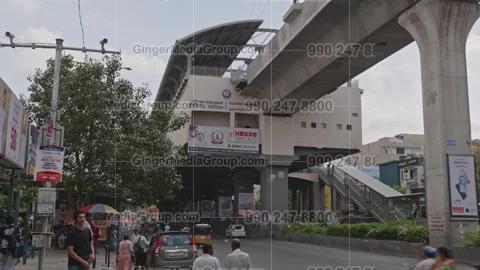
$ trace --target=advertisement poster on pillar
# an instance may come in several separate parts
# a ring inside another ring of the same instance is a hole
[[[259,134],[258,129],[232,128],[225,127],[195,126],[191,125],[189,128],[188,145],[188,152],[227,152],[255,154],[259,153]]]
[[[475,169],[475,159],[473,155],[448,155],[449,185],[450,194],[451,212],[451,217],[478,217],[478,210],[477,193]]]
[[[60,147],[48,146],[43,146],[38,148],[36,158],[35,175],[34,180],[37,182],[44,182],[59,183],[62,181],[62,177],[64,158],[64,148]]]

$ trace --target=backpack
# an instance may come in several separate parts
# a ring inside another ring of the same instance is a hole
[[[139,236],[137,240],[134,245],[134,250],[138,252],[142,252],[142,253],[144,252],[144,248],[142,242],[142,237],[144,236]]]
[[[4,255],[10,254],[14,258],[19,258],[23,256],[24,250],[24,246],[23,242],[20,237],[19,229],[15,227],[8,227],[2,229],[0,233],[0,253]]]

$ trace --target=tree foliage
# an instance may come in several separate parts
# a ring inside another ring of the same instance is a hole
[[[158,203],[162,201],[165,193],[177,191],[180,187],[176,170],[173,166],[158,168],[136,166],[131,162],[133,155],[172,156],[178,154],[166,134],[185,123],[185,117],[158,110],[150,111],[146,103],[151,94],[147,87],[134,87],[130,81],[120,78],[121,58],[114,56],[106,56],[101,60],[88,59],[83,62],[76,62],[69,54],[62,58],[60,87],[58,104],[61,115],[59,122],[65,129],[64,144],[66,149],[64,171],[64,186],[67,194],[76,200],[77,205],[84,203],[82,195],[97,192],[117,192],[119,197],[137,204]],[[33,122],[41,126],[48,121],[51,101],[54,60],[49,59],[45,70],[36,70],[35,74],[29,78],[27,109]]]

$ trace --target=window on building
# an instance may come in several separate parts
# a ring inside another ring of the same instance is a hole
[[[417,168],[414,168],[410,170],[410,179],[417,180],[418,176],[418,173]]]
[[[317,126],[316,122],[311,122],[311,128],[316,128]]]
[[[357,113],[352,113],[352,117],[356,117],[355,118],[359,117],[359,114]]]
[[[396,152],[398,155],[402,155],[405,154],[405,149],[403,148],[396,148]]]
[[[343,127],[342,124],[337,124],[337,129],[342,130]]]
[[[352,125],[348,124],[347,126],[346,124],[346,129],[348,130],[352,130]]]
[[[321,127],[323,128],[327,128],[327,123],[321,123]]]
[[[306,128],[306,122],[301,122],[301,126],[302,128]]]

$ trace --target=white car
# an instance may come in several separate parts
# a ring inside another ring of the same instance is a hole
[[[225,233],[226,238],[241,238],[239,237],[245,238],[246,236],[246,231],[244,225],[241,225],[237,224],[235,225],[229,225]]]

